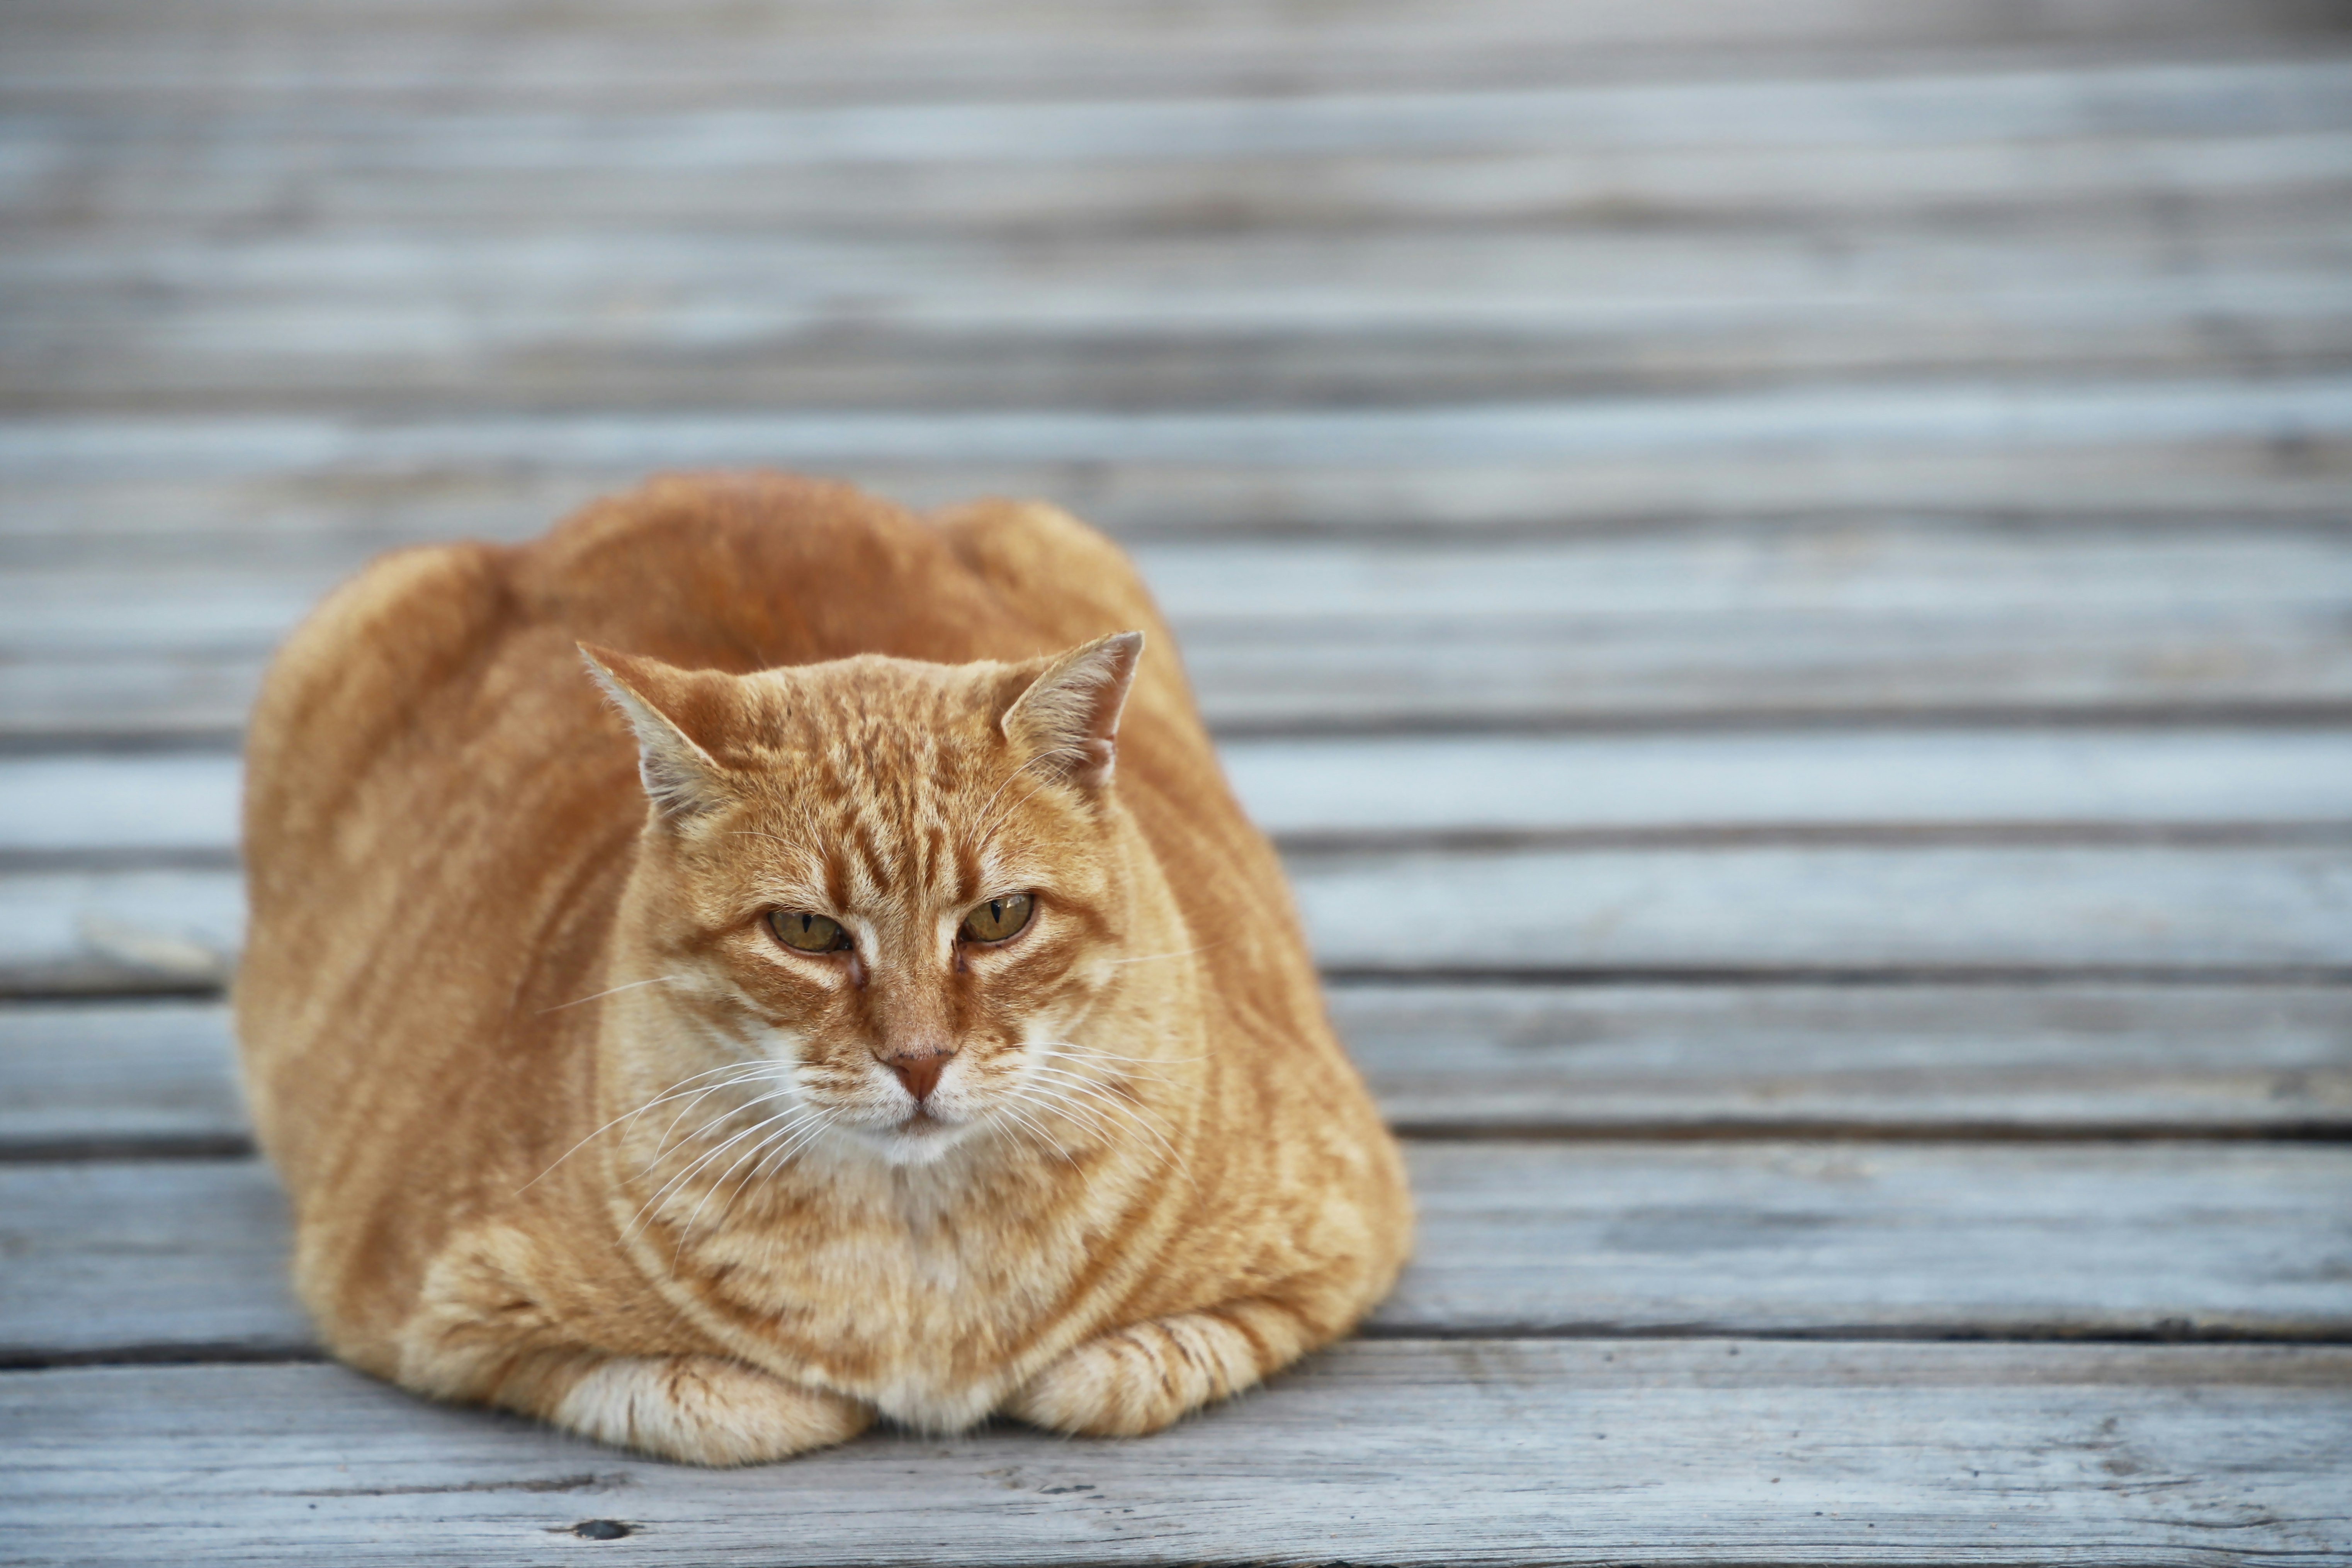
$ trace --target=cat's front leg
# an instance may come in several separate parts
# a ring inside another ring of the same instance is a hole
[[[1013,1394],[1001,1407],[1005,1415],[1053,1430],[1088,1436],[1137,1436],[1160,1430],[1193,1410],[1246,1389],[1331,1335],[1316,1332],[1286,1307],[1253,1300],[1148,1321],[1110,1331],[1077,1345]]]
[[[398,1335],[392,1366],[361,1349],[345,1356],[429,1397],[502,1407],[618,1447],[693,1463],[727,1467],[775,1460],[847,1440],[871,1425],[875,1412],[861,1402],[787,1381],[728,1356],[681,1349],[626,1354],[597,1344],[643,1342],[667,1326],[659,1310],[625,1293],[585,1290],[578,1282],[593,1277],[551,1244],[551,1226],[480,1226],[449,1247],[428,1272],[421,1302]]]
[[[842,1396],[793,1384],[737,1362],[709,1355],[613,1356],[585,1351],[538,1370],[534,1389],[503,1388],[495,1402],[518,1405],[560,1426],[604,1442],[673,1459],[710,1466],[734,1466],[772,1461],[844,1441],[865,1430],[875,1419],[871,1408]]]

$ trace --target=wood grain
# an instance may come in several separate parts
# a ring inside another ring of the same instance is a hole
[[[346,409],[691,405],[835,409],[1405,404],[1709,389],[1755,378],[2063,372],[2080,363],[2156,374],[2332,368],[2352,346],[2352,300],[2338,224],[2288,214],[2237,230],[2223,214],[2181,220],[2213,232],[2187,272],[2171,228],[2104,222],[2084,234],[2071,221],[1908,232],[1722,234],[1703,247],[1651,225],[1613,231],[1070,237],[812,237],[801,232],[505,233],[289,235],[126,244],[84,232],[0,248],[0,287],[18,306],[1,335],[0,404],[39,408],[309,407],[323,397]]]
[[[1079,1443],[1004,1426],[947,1440],[886,1432],[780,1466],[714,1473],[646,1461],[499,1416],[426,1406],[335,1366],[171,1367],[58,1371],[0,1378],[9,1429],[25,1434],[0,1470],[14,1549],[44,1563],[461,1560],[520,1565],[605,1550],[569,1533],[588,1519],[625,1521],[632,1558],[694,1563],[2148,1563],[2198,1568],[2312,1563],[2352,1552],[2337,1456],[2352,1438],[2351,1363],[2340,1349],[1523,1342],[1352,1343],[1315,1358],[1266,1390],[1150,1440]]]
[[[1733,845],[1717,847],[1294,853],[1288,866],[1309,938],[1326,972],[1349,975],[1736,973],[2052,974],[2179,973],[2183,978],[2334,976],[2352,968],[2352,847],[2326,842],[2305,845]],[[203,990],[225,983],[240,937],[243,898],[232,871],[122,871],[0,873],[0,991]],[[1464,911],[1467,919],[1431,921],[1428,910]]]
[[[657,31],[609,5],[522,16],[448,6],[359,5],[325,15],[279,4],[245,4],[196,16],[168,7],[24,5],[12,14],[13,58],[0,83],[16,94],[102,101],[110,91],[164,98],[397,95],[436,103],[456,88],[496,98],[573,100],[594,92],[622,103],[913,97],[961,90],[998,95],[1070,90],[1072,83],[1126,92],[1260,90],[1272,75],[1293,90],[1330,91],[1360,87],[1712,74],[1797,59],[1908,63],[1922,51],[2032,50],[2044,59],[2331,41],[2340,30],[2327,8],[2289,0],[2175,0],[2160,5],[2079,4],[2022,15],[1944,0],[1892,9],[1820,0],[1759,10],[1703,1],[1641,9],[1500,3],[1363,5],[1339,11],[1156,14],[1143,8],[1067,5],[937,5],[908,14],[876,5],[863,27],[824,5],[673,5]]]
[[[1408,1134],[1552,1137],[1842,1135],[1959,1137],[2342,1136],[2352,1124],[2352,993],[2340,987],[2040,985],[1438,986],[1339,985],[1328,994],[1332,1016],[1391,1123]],[[242,1152],[251,1131],[237,1087],[226,1010],[214,1003],[89,1002],[0,1007],[0,1159]]]
[[[183,158],[89,156],[107,122],[57,127],[0,188],[0,200],[28,231],[97,227],[132,244],[180,237],[194,226],[236,221],[256,233],[500,228],[535,221],[557,229],[635,232],[646,225],[875,235],[1136,233],[1279,227],[1359,232],[1390,227],[1507,226],[1589,229],[1679,223],[1699,237],[1728,226],[1817,225],[1826,244],[1847,242],[1893,221],[2004,220],[2021,212],[2094,214],[2120,226],[2147,221],[2151,204],[2190,208],[2195,221],[2216,229],[2263,227],[2280,211],[2339,192],[2352,176],[2352,140],[2341,129],[2179,136],[2112,136],[1914,143],[1661,145],[1611,148],[1606,157],[1551,147],[1390,157],[1370,153],[1115,163],[987,163],[801,165],[767,169],[749,182],[732,169],[466,171],[440,178],[348,162],[329,179],[313,165],[285,166],[265,148],[191,167]]]
[[[1914,1338],[2249,1337],[2328,1341],[2352,1334],[2352,1244],[2341,1222],[2352,1152],[2339,1147],[2140,1143],[1901,1143],[1757,1141],[1738,1142],[1416,1142],[1408,1150],[1420,1219],[1416,1262],[1370,1322],[1381,1334],[1705,1333]],[[274,1177],[257,1161],[0,1164],[10,1268],[0,1289],[0,1363],[223,1352],[299,1353],[313,1342],[284,1285],[285,1221]]]
[[[1641,454],[1658,460],[1696,451],[2076,447],[2238,439],[2342,439],[2352,436],[2352,378],[2334,374],[2252,382],[2204,381],[1791,388],[1689,396],[1335,411],[828,413],[530,416],[381,424],[297,415],[178,418],[132,416],[0,419],[0,470],[38,479],[169,472],[210,478],[340,465],[383,470],[516,461],[638,468],[982,462],[1253,465],[1275,469],[1344,466],[1454,468]]]
[[[2080,522],[2028,529],[1976,520],[1822,518],[1594,529],[1570,538],[1348,539],[1145,538],[1134,551],[1178,630],[1208,715],[1229,734],[1246,732],[1845,716],[1885,721],[1904,716],[2282,715],[2352,704],[2352,543],[2331,523],[2221,523],[2210,511],[2191,521]],[[332,582],[405,531],[457,521],[404,481],[398,502],[352,496],[380,531],[353,538],[320,500],[255,506],[236,531],[198,530],[180,492],[142,519],[138,503],[94,514],[100,490],[68,507],[24,506],[1,542],[0,640],[0,731],[24,737],[231,731],[238,728],[268,650]],[[550,515],[515,512],[511,533],[537,533]]]
[[[1783,144],[1926,142],[2138,133],[2237,133],[2341,130],[2350,66],[2322,53],[2304,58],[1932,74],[1633,83],[1463,92],[984,100],[629,111],[605,108],[562,110],[466,102],[428,114],[331,98],[305,113],[286,109],[208,119],[198,132],[213,158],[300,156],[314,168],[354,161],[383,169],[759,169],[825,163],[1036,161],[1114,162],[1376,152],[1389,155],[1569,143],[1592,149],[1762,142]],[[104,110],[112,138],[149,140],[188,129],[123,104]],[[18,133],[31,140],[71,131],[78,116],[53,109],[26,116]]]
[[[1235,740],[1221,748],[1227,773],[1253,820],[1293,847],[1416,839],[1580,837],[1885,832],[2079,835],[2344,827],[2352,838],[2352,731],[1957,730],[1652,735]],[[105,858],[236,854],[242,765],[221,752],[0,757],[0,856]]]
[[[2352,1121],[2352,992],[2334,987],[1897,986],[1413,986],[1349,984],[1329,991],[1330,1013],[1391,1122],[1406,1132],[1611,1136],[1646,1131],[1722,1137],[1811,1130],[1885,1135],[2014,1137],[2168,1133],[2334,1135]]]
[[[1673,971],[1983,971],[2330,969],[2352,958],[2352,856],[2332,849],[1946,847],[1805,847],[1291,856],[1293,888],[1317,954],[1327,970],[1355,973]]]
[[[2340,444],[2305,432],[2287,438],[1951,450],[1717,450],[1705,462],[1665,462],[1647,454],[1436,467],[1332,466],[1276,468],[1218,463],[841,462],[823,470],[919,509],[992,494],[1047,498],[1129,542],[1252,538],[1474,542],[1694,530],[1876,542],[1887,533],[2084,530],[2094,534],[2198,532],[2227,520],[2262,535],[2290,528],[2324,532],[2341,524]],[[68,568],[113,557],[123,565],[340,569],[383,548],[455,538],[528,539],[581,503],[644,480],[645,468],[519,450],[489,463],[444,458],[407,467],[354,458],[313,468],[227,474],[160,468],[107,473],[100,462],[47,477],[0,470],[0,561],[9,568]]]
[[[1812,616],[1860,635],[1874,618],[2025,621],[2067,608],[2081,619],[2156,622],[2252,611],[2286,618],[2334,611],[2352,597],[2352,533],[2327,526],[2250,527],[2212,519],[2186,527],[2122,526],[2008,529],[1966,521],[1884,519],[1637,527],[1550,539],[1366,540],[1148,539],[1132,547],[1139,567],[1186,640],[1328,637],[1403,620],[1462,634],[1602,633],[1657,621]],[[0,651],[26,659],[48,649],[77,653],[267,651],[331,585],[365,561],[367,543],[338,537],[278,539],[262,529],[249,535],[207,533],[141,550],[136,536],[57,542],[58,565],[17,567],[0,578]],[[236,560],[269,549],[310,562]],[[174,560],[181,549],[231,556],[229,561]]]
[[[85,1157],[92,1153],[215,1153],[249,1152],[250,1124],[240,1094],[226,1009],[217,1003],[155,1002],[0,1006],[0,1158]]]

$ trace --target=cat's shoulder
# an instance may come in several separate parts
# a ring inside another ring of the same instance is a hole
[[[255,712],[251,730],[256,744],[265,748],[281,731],[296,728],[311,734],[336,716],[366,714],[415,689],[501,632],[516,616],[498,546],[467,542],[402,549],[378,558],[328,595],[298,627],[273,660]]]
[[[1043,501],[988,499],[945,509],[929,516],[961,564],[1033,615],[1043,612],[1090,625],[1118,623],[1113,629],[1158,629],[1160,616],[1133,563],[1113,541],[1060,508]]]

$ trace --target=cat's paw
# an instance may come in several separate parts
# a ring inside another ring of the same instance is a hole
[[[656,1456],[709,1466],[734,1466],[773,1460],[841,1442],[863,1431],[875,1419],[870,1408],[841,1396],[797,1386],[740,1363],[715,1356],[605,1357],[586,1366],[549,1413],[554,1424],[597,1439]]]
[[[1137,1436],[1160,1430],[1195,1409],[1254,1384],[1297,1351],[1271,1361],[1267,1336],[1245,1332],[1225,1315],[1184,1313],[1132,1325],[1080,1343],[1019,1390],[1002,1405],[1003,1415],[1049,1429],[1087,1436]]]

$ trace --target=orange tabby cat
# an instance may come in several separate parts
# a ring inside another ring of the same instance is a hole
[[[529,546],[418,549],[386,558],[325,602],[277,659],[251,728],[245,827],[253,912],[236,1019],[257,1127],[297,1208],[296,1283],[335,1354],[421,1393],[507,1406],[610,1442],[714,1465],[770,1459],[847,1438],[879,1415],[948,1431],[999,1412],[1070,1433],[1142,1434],[1232,1393],[1347,1331],[1390,1288],[1409,1244],[1400,1157],[1328,1028],[1276,859],[1232,800],[1154,609],[1122,554],[1074,520],[1043,506],[986,502],[924,521],[843,486],[759,475],[666,479],[589,509]]]

